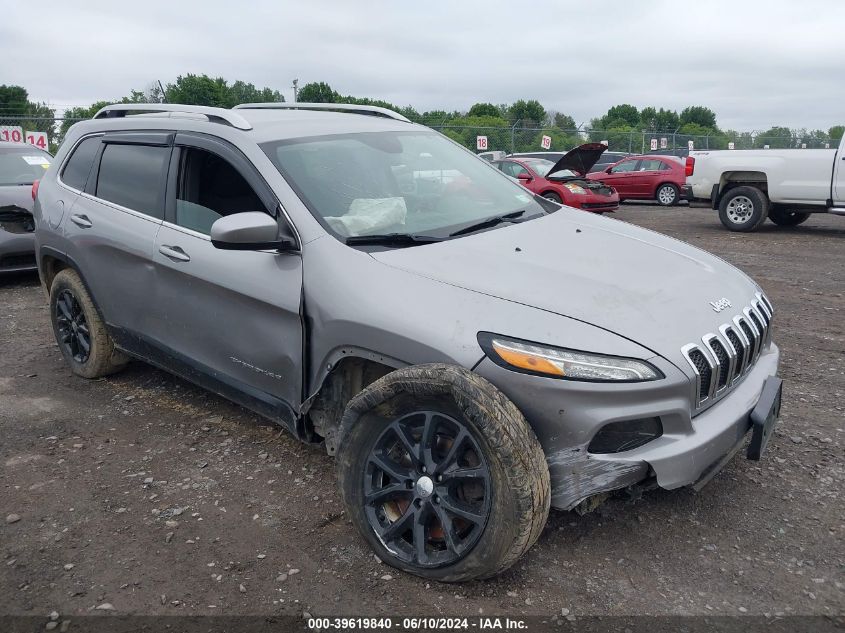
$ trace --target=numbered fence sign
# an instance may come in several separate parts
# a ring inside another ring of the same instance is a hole
[[[33,132],[27,131],[25,134],[26,143],[33,145],[46,151],[49,146],[49,140],[46,132]]]
[[[23,129],[19,126],[0,126],[0,141],[22,143],[24,140]]]
[[[735,148],[735,143],[733,142],[729,142],[728,145],[728,149],[730,150],[734,150]]]
[[[665,150],[668,146],[668,142],[666,137],[661,137],[660,140],[660,148]]]
[[[599,142],[606,147],[610,146],[609,145],[609,141],[607,140],[603,140]]]
[[[650,141],[650,148],[652,151],[657,150],[658,146],[658,139],[654,138],[653,137]]]
[[[691,151],[695,150],[694,149],[694,142],[693,140],[689,140],[688,143],[688,149]]]
[[[543,135],[541,139],[541,147],[544,149],[549,150],[551,146],[551,137],[546,135]]]
[[[488,150],[488,141],[487,136],[477,136],[477,150]]]

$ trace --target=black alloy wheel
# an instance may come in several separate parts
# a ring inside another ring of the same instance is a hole
[[[59,336],[60,343],[75,361],[82,364],[88,360],[91,349],[91,336],[85,314],[78,300],[69,289],[65,289],[60,292],[55,304],[55,315]]]
[[[462,422],[444,413],[433,411],[416,411],[398,418],[385,428],[369,453],[363,479],[364,510],[368,522],[383,545],[400,560],[410,565],[429,568],[453,564],[471,551],[485,529],[491,509],[491,474],[477,441]]]

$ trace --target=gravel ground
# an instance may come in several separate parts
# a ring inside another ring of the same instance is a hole
[[[539,542],[515,568],[495,580],[454,586],[431,583],[398,572],[376,560],[343,514],[331,460],[319,446],[305,446],[244,410],[139,362],[109,379],[88,381],[70,376],[53,341],[44,296],[34,275],[0,280],[0,614],[79,615],[98,611],[138,614],[397,615],[560,614],[713,614],[842,614],[845,603],[845,459],[845,219],[817,215],[795,230],[767,225],[751,235],[726,232],[711,210],[625,205],[617,217],[706,248],[746,271],[762,285],[777,309],[773,333],[783,352],[784,403],[782,420],[762,463],[736,458],[702,491],[654,491],[637,500],[613,499],[586,517],[554,511]]]

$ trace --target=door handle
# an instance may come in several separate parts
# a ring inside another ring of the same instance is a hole
[[[184,262],[190,261],[190,256],[177,246],[161,245],[159,248],[159,253],[173,260]]]
[[[73,223],[82,228],[89,228],[93,226],[93,224],[87,216],[83,214],[74,214],[69,218]]]

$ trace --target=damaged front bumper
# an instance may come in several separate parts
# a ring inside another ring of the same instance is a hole
[[[551,478],[553,507],[568,510],[595,495],[631,486],[653,477],[660,488],[671,489],[708,481],[742,445],[751,426],[750,415],[758,401],[767,378],[777,374],[779,349],[772,343],[759,357],[754,367],[730,393],[694,418],[690,414],[689,379],[673,365],[660,358],[648,360],[662,370],[667,379],[645,383],[583,383],[516,374],[485,360],[476,371],[498,386],[517,404],[536,433],[546,453]],[[663,434],[636,449],[613,453],[593,453],[587,450],[596,433],[609,422],[659,417]]]

